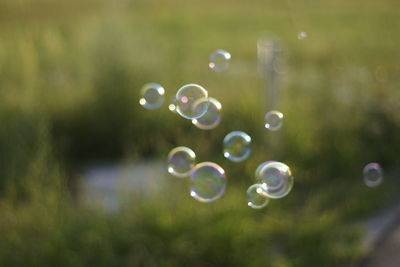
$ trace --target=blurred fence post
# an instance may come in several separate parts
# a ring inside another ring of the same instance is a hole
[[[264,100],[264,114],[269,111],[278,109],[279,93],[280,93],[279,82],[279,72],[281,60],[282,49],[277,40],[269,37],[264,36],[259,38],[257,44],[257,48],[258,70],[261,77],[262,87],[262,92]],[[273,157],[276,155],[277,148],[279,147],[279,135],[275,132],[268,131],[268,149]]]

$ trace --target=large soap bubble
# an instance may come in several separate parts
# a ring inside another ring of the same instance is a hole
[[[223,149],[224,157],[225,157],[230,160],[235,162],[239,162],[244,160],[248,158],[251,152],[251,137],[247,134],[241,131],[234,131],[225,136],[224,140],[223,141]]]
[[[268,162],[260,164],[261,166],[258,172],[258,176],[256,178],[257,182],[264,185],[264,190],[261,194],[267,197],[274,199],[282,198],[289,194],[293,186],[294,179],[292,175],[289,167],[285,164],[280,162],[274,161],[268,161]]]
[[[262,184],[253,184],[248,188],[246,192],[247,196],[247,205],[252,208],[255,209],[260,209],[266,206],[269,202],[269,198],[268,198],[263,194],[264,190]]]
[[[213,70],[219,72],[226,70],[229,66],[231,55],[230,53],[224,50],[220,49],[218,49],[211,54],[210,57],[209,67]]]
[[[164,95],[165,91],[163,87],[159,84],[155,83],[148,83],[143,86],[141,90],[141,97],[139,101],[140,105],[147,109],[156,109],[160,107],[163,104],[164,100]]]
[[[223,194],[225,190],[227,180],[225,175],[225,171],[218,164],[211,162],[203,162],[194,166],[190,173],[190,179],[191,183],[190,190],[190,195],[195,199],[201,202],[211,202],[216,200],[220,198]]]
[[[168,164],[168,172],[173,175],[180,178],[186,177],[188,176],[190,171],[194,165],[196,160],[196,156],[194,152],[189,148],[187,147],[181,146],[173,149],[169,152],[167,160]]]
[[[192,123],[197,127],[204,130],[209,130],[213,129],[218,126],[221,120],[221,112],[222,106],[220,102],[214,98],[208,97],[210,98],[205,98],[201,99],[196,103],[195,104],[195,110],[197,105],[201,105],[201,106],[205,105],[208,106],[207,111],[201,117],[192,120]]]
[[[176,96],[176,110],[178,114],[187,119],[195,119],[200,117],[206,113],[208,106],[207,102],[199,104],[197,100],[203,99],[208,97],[208,93],[202,86],[195,84],[188,84],[183,86],[177,91]]]

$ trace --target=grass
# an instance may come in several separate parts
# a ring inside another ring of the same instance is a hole
[[[167,4],[156,1],[125,1],[118,4],[105,1],[72,2],[30,1],[0,1],[0,152],[0,266],[11,266],[344,266],[362,256],[359,244],[362,233],[357,222],[386,204],[394,194],[397,183],[388,177],[380,188],[370,189],[363,186],[360,174],[365,163],[378,160],[388,172],[398,166],[399,128],[399,56],[397,52],[398,4],[394,1],[365,1],[361,4],[339,0],[291,2],[267,1],[212,1],[193,2],[174,0]],[[131,161],[163,157],[176,145],[186,145],[193,148],[201,161],[214,160],[223,166],[229,178],[228,190],[220,201],[207,205],[198,203],[188,197],[183,183],[173,182],[162,194],[154,196],[132,196],[118,212],[111,214],[81,206],[69,190],[75,169],[98,160]],[[162,83],[169,99],[181,85],[192,82],[201,84],[223,104],[223,122],[212,132],[201,131],[169,112],[164,105],[160,110],[146,111],[138,105],[140,86],[151,81]],[[285,48],[286,74],[282,75],[279,108],[285,115],[284,127],[277,133],[267,133],[263,127],[264,104],[261,80],[257,73],[256,40],[266,32],[278,37]],[[253,181],[253,172],[258,164],[269,159],[281,160],[291,166],[295,179],[294,191],[284,199],[271,202],[266,209],[259,211],[246,208],[244,191]],[[250,134],[254,142],[252,157],[241,165],[229,162],[221,156],[221,139],[231,130],[243,130]],[[218,47],[231,51],[233,57],[230,70],[217,74],[207,68],[208,55]],[[303,29],[310,36],[301,42],[295,36]]]

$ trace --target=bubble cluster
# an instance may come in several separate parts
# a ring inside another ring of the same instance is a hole
[[[160,107],[163,104],[164,100],[164,95],[165,91],[163,87],[160,84],[156,83],[148,83],[143,86],[141,90],[141,97],[139,101],[140,105],[147,109],[156,109]]]
[[[190,171],[193,167],[196,161],[196,156],[194,152],[190,148],[182,146],[172,149],[169,153],[167,159],[168,167],[168,171],[170,174],[180,178],[186,177],[188,176]]]
[[[239,162],[244,160],[248,158],[251,153],[251,137],[247,134],[241,131],[235,131],[226,135],[223,141],[223,151],[224,157],[230,160],[235,162]]]
[[[212,162],[203,162],[194,166],[190,173],[190,195],[195,199],[201,202],[212,202],[220,198],[223,194],[225,190],[227,180],[226,178],[224,169],[217,164]]]
[[[231,55],[230,53],[224,50],[220,49],[218,49],[211,54],[210,57],[209,67],[213,70],[219,72],[226,70],[229,66]]]
[[[282,127],[283,123],[283,119],[284,115],[280,111],[274,110],[270,111],[265,114],[265,128],[272,131],[276,131],[280,129]]]
[[[208,97],[210,98],[204,98],[199,100],[195,105],[204,105],[208,106],[207,111],[201,117],[191,120],[193,124],[200,129],[206,130],[210,130],[213,129],[218,126],[221,120],[221,112],[222,106],[220,102],[214,98]]]
[[[208,92],[202,86],[195,84],[186,84],[179,89],[176,94],[176,110],[178,114],[187,119],[195,119],[200,117],[205,114],[208,108],[208,102],[197,103],[200,100],[208,97]]]
[[[365,184],[369,187],[375,187],[381,184],[383,180],[383,172],[381,166],[377,163],[370,163],[366,165],[363,170],[363,177]]]
[[[247,196],[247,205],[252,208],[255,209],[260,209],[266,206],[269,202],[269,198],[262,194],[265,190],[263,189],[264,185],[260,184],[253,184],[248,188],[246,192]]]
[[[282,198],[289,194],[293,186],[294,179],[292,175],[289,167],[285,164],[280,162],[274,161],[269,161],[260,164],[258,171],[256,170],[256,182],[264,185],[263,190],[260,194],[261,194],[269,198],[275,199]]]

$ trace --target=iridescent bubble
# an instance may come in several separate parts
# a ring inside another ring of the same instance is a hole
[[[300,40],[304,40],[308,36],[306,32],[303,31],[299,33],[298,34],[297,38]]]
[[[211,202],[216,200],[220,198],[223,194],[225,190],[227,180],[223,168],[215,163],[211,162],[203,162],[194,166],[190,173],[190,178],[191,182],[190,189],[190,195],[195,199],[201,202]]]
[[[294,179],[292,175],[289,167],[285,164],[280,162],[274,161],[268,161],[259,165],[263,165],[260,169],[257,177],[256,178],[257,182],[263,185],[261,194],[269,198],[275,199],[284,197],[290,192],[293,186]]]
[[[160,107],[163,104],[164,100],[164,95],[165,91],[163,87],[159,84],[155,83],[148,83],[143,86],[141,90],[141,96],[142,96],[139,101],[140,105],[147,109],[156,109]]]
[[[263,185],[261,184],[253,184],[248,188],[246,193],[247,195],[247,205],[252,208],[255,209],[260,209],[266,206],[269,202],[269,198],[265,197],[262,193],[264,192]]]
[[[383,180],[383,172],[381,166],[377,163],[370,163],[366,165],[363,170],[363,176],[365,184],[369,187],[375,187],[381,184]]]
[[[192,120],[192,123],[197,127],[204,130],[209,130],[213,129],[218,126],[221,120],[221,111],[222,107],[221,103],[217,100],[213,98],[209,97],[211,98],[205,98],[201,99],[196,103],[195,104],[195,110],[197,105],[206,105],[209,107],[208,108],[205,114],[204,113],[201,117]]]
[[[181,87],[176,94],[176,110],[178,114],[187,119],[193,119],[201,117],[202,115],[206,113],[208,106],[207,102],[205,103],[195,105],[199,99],[203,99],[208,97],[208,92],[204,88],[199,85],[195,84],[188,84]]]
[[[265,128],[269,130],[274,131],[278,130],[282,127],[283,121],[284,114],[276,110],[272,110],[272,111],[267,112],[265,116]]]
[[[190,148],[182,146],[173,149],[169,152],[167,160],[168,166],[168,172],[173,175],[180,178],[186,177],[188,176],[190,171],[193,167],[195,163],[196,159],[196,155],[195,154]]]
[[[223,148],[224,156],[228,159],[235,162],[239,162],[244,160],[248,158],[251,152],[251,137],[247,134],[243,132],[239,131],[235,131],[226,135],[223,141]]]
[[[224,50],[220,49],[219,49],[215,51],[210,55],[210,60],[209,67],[213,70],[219,72],[226,70],[229,66],[231,55],[230,53]]]

